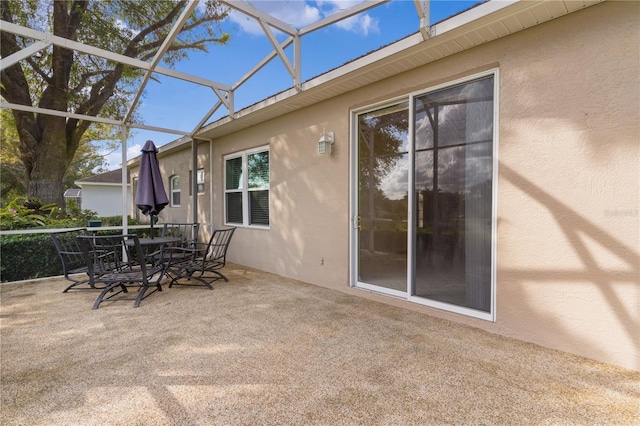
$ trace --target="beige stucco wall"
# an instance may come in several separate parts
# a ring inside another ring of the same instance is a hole
[[[181,223],[193,221],[193,206],[191,202],[189,183],[189,174],[192,169],[192,155],[190,149],[190,143],[180,149],[168,151],[159,150],[159,163],[165,189],[170,200],[171,200],[170,178],[174,176],[180,176],[181,200],[180,207],[168,205],[160,212],[157,226],[161,227],[163,223]],[[198,222],[202,224],[202,232],[201,239],[208,239],[211,231],[211,189],[210,144],[207,140],[198,144],[197,169],[203,168],[205,172],[205,194],[198,194]],[[132,195],[132,218],[138,216],[140,220],[145,221],[149,219],[135,210],[135,191]],[[138,178],[139,163],[130,167],[130,177],[132,186],[134,178]],[[192,177],[195,179],[195,172]]]
[[[244,228],[237,231],[229,254],[232,261],[321,285],[344,287],[348,282],[348,229],[344,226],[348,221],[348,121],[349,109],[343,102],[333,101],[312,109],[299,111],[282,118],[214,142],[214,195],[214,218],[216,226],[222,226],[223,216],[223,156],[243,149],[270,145],[270,230]],[[322,133],[323,126],[339,135],[332,156],[322,156],[317,153],[317,141]]]
[[[530,32],[516,35],[500,49],[501,79],[498,258],[498,321],[493,329],[505,334],[634,369],[640,369],[640,291],[639,218],[640,200],[640,68],[640,4],[612,2],[593,7]]]
[[[238,229],[230,250],[230,261],[417,310],[491,331],[632,369],[640,369],[639,168],[640,156],[639,4],[635,2],[606,2],[350,93],[214,141],[213,148],[214,226],[223,226],[223,155],[269,143],[271,150],[271,229]],[[349,288],[349,110],[493,68],[499,68],[499,137],[496,322],[475,319]],[[336,132],[333,155],[320,157],[315,146],[323,128]]]

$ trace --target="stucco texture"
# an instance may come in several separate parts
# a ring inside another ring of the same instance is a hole
[[[229,253],[230,261],[304,281],[425,312],[494,332],[636,370],[640,369],[639,174],[640,142],[640,59],[640,4],[633,2],[606,2],[441,60],[414,70],[213,141],[212,155],[214,200],[213,225],[223,226],[223,155],[269,144],[271,181],[270,230],[239,228]],[[351,110],[402,95],[425,91],[434,86],[490,69],[498,69],[498,142],[496,302],[495,322],[480,320],[350,288],[349,275],[350,195],[349,164],[351,151],[350,118]],[[336,132],[332,156],[318,155],[316,143],[324,128]]]

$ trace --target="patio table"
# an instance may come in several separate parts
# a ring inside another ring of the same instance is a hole
[[[152,238],[139,238],[139,242],[141,246],[148,246],[168,244],[173,244],[179,242],[181,238],[175,237],[156,237]],[[127,243],[132,245],[132,241],[130,244],[128,239]]]
[[[164,271],[169,267],[168,263],[163,255],[164,248],[163,246],[160,250],[152,251],[153,247],[159,246],[172,245],[180,242],[182,240],[178,237],[156,237],[152,238],[140,238],[138,239],[140,246],[142,246],[145,256],[154,264],[161,263]],[[127,240],[127,245],[132,245],[134,240]]]

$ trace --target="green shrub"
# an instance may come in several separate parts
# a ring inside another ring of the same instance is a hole
[[[21,234],[0,236],[0,282],[6,282],[62,275],[63,273],[62,265],[48,233],[40,234]],[[19,211],[10,211],[10,208],[0,210],[0,229],[8,230],[34,228],[44,228],[53,230],[64,228],[80,228],[87,227],[88,218],[102,220],[102,226],[120,226],[122,222],[122,216],[116,216],[97,218],[95,214],[86,210],[78,217],[64,217],[60,219],[53,219],[59,212],[54,209],[49,212],[49,218],[35,213],[37,210],[20,207]],[[92,228],[99,235],[120,234],[119,230],[97,230],[100,228]],[[137,234],[142,238],[150,235],[149,228],[128,231]],[[138,221],[129,218],[129,225],[138,225]],[[155,231],[158,236],[161,228]]]
[[[5,282],[60,275],[63,274],[62,265],[48,233],[37,234],[5,235],[0,237],[0,281]],[[102,220],[102,226],[120,226],[122,222],[122,216],[98,217],[96,212],[74,208],[70,209],[71,216],[65,211],[52,204],[44,205],[36,199],[29,199],[25,197],[16,197],[6,208],[0,209],[0,230],[15,230],[39,228],[43,229],[80,228],[88,227],[88,220]],[[150,235],[149,228],[128,231],[137,234],[142,238]],[[97,230],[100,228],[92,228],[99,235],[116,234],[120,231]],[[142,224],[132,218],[128,218],[128,224],[132,226]],[[161,227],[155,229],[155,234],[159,235]]]
[[[48,234],[23,234],[21,235],[8,235],[0,236],[0,281],[5,282],[61,275],[63,274],[62,264],[57,254],[50,237]]]
[[[63,275],[63,269],[62,264],[48,233],[28,234],[0,235],[0,282],[8,282]],[[131,234],[136,234],[141,238],[150,236],[149,228],[133,229],[127,231]],[[120,230],[97,230],[100,228],[92,228],[96,235],[104,235],[121,234]],[[87,223],[80,225],[61,226],[60,228],[72,228],[85,227]],[[158,236],[162,228],[155,228],[155,232]],[[118,222],[116,226],[122,223]]]

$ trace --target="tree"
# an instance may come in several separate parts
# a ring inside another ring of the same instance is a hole
[[[75,0],[0,0],[0,15],[2,20],[44,31],[49,30],[55,35],[145,61],[154,57],[166,38],[174,22],[186,6],[187,1]],[[126,65],[90,55],[78,53],[55,45],[1,71],[1,96],[11,103],[92,116],[100,116],[121,119],[144,71]],[[19,138],[19,157],[24,167],[25,177],[24,183],[29,197],[63,205],[63,180],[92,122],[83,120],[12,110]],[[196,9],[162,59],[169,67],[187,56],[188,52],[195,49],[205,51],[209,43],[225,44],[230,37],[216,25],[229,13],[217,1],[208,0],[203,8]],[[26,47],[31,41],[2,30],[0,41],[0,55],[4,58]]]
[[[409,116],[407,108],[402,108],[396,111],[385,111],[374,114],[361,116],[358,123],[359,165],[359,210],[362,222],[361,231],[367,235],[367,250],[375,252],[375,234],[378,223],[378,210],[392,204],[400,204],[406,206],[406,199],[392,203],[379,187],[380,181],[389,174],[395,164],[403,155],[402,151],[403,141],[408,131]],[[403,220],[402,213],[398,219]],[[386,214],[391,215],[390,210]]]
[[[68,188],[77,187],[74,182],[80,179],[108,171],[105,167],[105,156],[98,151],[104,148],[112,151],[118,149],[120,145],[120,131],[112,126],[101,123],[93,123],[85,133],[71,163],[68,168],[63,181],[63,194]]]
[[[10,111],[2,109],[0,113],[0,185],[2,205],[3,207],[11,200],[19,196],[26,195],[26,188],[24,182],[24,167],[20,161],[18,152],[19,140],[14,120]]]
[[[4,207],[18,197],[27,198],[25,182],[25,169],[20,159],[19,145],[20,143],[12,112],[7,109],[1,109],[0,114],[0,206]],[[62,193],[69,188],[75,187],[75,181],[95,174],[107,171],[104,167],[105,159],[103,155],[99,153],[99,149],[105,148],[113,150],[118,149],[119,132],[114,130],[112,126],[101,123],[94,123],[85,133],[71,163],[68,168],[63,181]],[[100,141],[99,146],[95,141]]]

